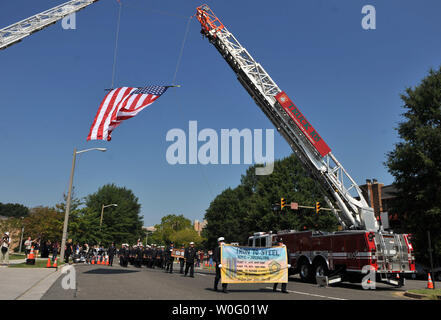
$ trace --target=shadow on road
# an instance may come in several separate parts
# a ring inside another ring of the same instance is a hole
[[[351,289],[361,291],[365,291],[361,285],[362,284],[356,283],[352,283],[345,282],[341,283],[337,283],[329,286],[329,288],[336,288]],[[380,286],[376,286],[375,290],[378,291],[404,291],[404,289],[403,288],[399,288],[392,286],[387,286],[385,283],[384,286],[378,287]],[[310,282],[305,282],[298,278],[289,278],[289,283],[293,283],[308,284],[312,286],[318,286],[317,284]]]
[[[273,292],[272,289],[261,288],[259,289],[231,289],[229,287],[227,291],[232,293],[247,292],[260,293],[264,293]],[[212,288],[205,288],[206,291],[208,291],[222,293],[222,289],[218,289],[218,291],[216,291]]]
[[[82,273],[85,274],[119,274],[132,273],[139,272],[138,270],[134,270],[118,269],[110,269],[98,268],[100,269],[95,269],[88,271]]]

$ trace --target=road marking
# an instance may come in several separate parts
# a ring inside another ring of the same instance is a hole
[[[308,293],[295,291],[289,290],[287,290],[288,292],[298,294],[312,296],[322,298],[337,300],[346,300],[348,299],[332,297],[320,295]],[[272,289],[274,288],[268,287],[265,288],[268,289]]]

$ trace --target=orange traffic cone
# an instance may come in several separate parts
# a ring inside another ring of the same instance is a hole
[[[34,248],[32,245],[30,253],[28,255],[26,260],[26,264],[29,264],[34,265],[35,263],[35,259]]]
[[[95,259],[93,257],[91,260],[91,264],[94,265],[95,263]]]
[[[57,262],[58,258],[56,258],[52,267],[57,268]]]
[[[97,264],[100,265],[101,263],[100,258],[97,258]]]
[[[35,259],[34,248],[32,245],[31,250],[28,256],[28,259],[32,260]]]
[[[109,265],[109,259],[110,258],[106,257],[106,265]]]
[[[51,267],[51,264],[50,259],[49,257],[47,263],[46,267],[49,268]]]
[[[433,283],[431,277],[430,272],[428,275],[428,280],[427,289],[434,289]]]

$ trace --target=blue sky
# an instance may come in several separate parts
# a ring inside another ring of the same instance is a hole
[[[89,152],[78,157],[74,183],[78,197],[84,197],[108,182],[132,189],[141,202],[145,226],[159,223],[162,216],[173,213],[201,220],[211,200],[226,187],[236,187],[248,165],[168,165],[165,156],[170,143],[165,138],[169,129],[178,128],[188,132],[188,121],[197,119],[199,128],[226,129],[273,129],[272,125],[237,81],[234,74],[213,47],[200,36],[198,20],[192,19],[176,81],[183,87],[169,90],[155,103],[136,117],[125,122],[113,132],[112,141],[85,141],[99,105],[111,83],[118,5],[116,0],[102,0],[76,14],[76,30],[63,30],[60,22],[0,52],[0,151],[0,202],[22,203],[29,207],[57,204],[67,191],[73,148],[107,147],[107,153]],[[255,1],[207,1],[213,11],[296,104],[331,148],[334,154],[357,182],[363,185],[366,178],[376,178],[387,185],[394,181],[383,164],[386,154],[398,140],[396,129],[403,112],[400,95],[408,87],[417,85],[430,69],[441,65],[441,3],[437,0],[412,1],[406,0],[349,0]],[[188,19],[202,2],[190,0],[123,0],[115,86],[136,86],[171,83]],[[51,0],[17,0],[0,2],[0,28],[64,2]],[[376,30],[363,30],[361,8],[367,4],[375,5],[377,15]],[[275,141],[275,158],[286,157],[291,151],[286,142],[276,132]]]

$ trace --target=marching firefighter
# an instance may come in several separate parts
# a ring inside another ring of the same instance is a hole
[[[193,277],[194,279],[194,261],[196,257],[196,250],[194,246],[194,242],[190,242],[190,247],[185,250],[185,255],[184,255],[186,263],[185,272],[184,276],[187,276],[187,274],[190,268],[190,277]]]
[[[113,266],[113,262],[115,254],[116,254],[116,250],[115,243],[112,243],[110,247],[108,248],[109,262],[109,266]]]
[[[143,251],[143,258],[142,265],[146,265],[144,266],[148,267],[148,257],[150,248],[148,244],[147,243]]]
[[[120,252],[120,265],[123,267],[127,267],[128,265],[129,255],[128,246],[127,244],[123,244],[121,249]]]
[[[184,274],[185,259],[184,256],[180,255],[182,256],[179,257],[180,269],[180,274]],[[182,253],[183,250],[185,253],[185,247],[186,246],[182,245],[181,250],[181,255]]]
[[[287,283],[285,282],[284,281],[281,285],[281,292],[284,293],[289,293],[286,288],[287,288]],[[283,244],[283,240],[280,238],[279,238],[276,245],[279,246],[286,246]],[[277,287],[278,283],[274,283],[273,288],[273,292],[275,292],[277,291]],[[288,269],[290,266],[287,260]]]
[[[166,268],[165,272],[173,273],[173,263],[174,257],[173,259],[172,253],[174,246],[173,242],[171,242],[167,249],[165,253],[166,264]]]
[[[219,290],[217,288],[219,281],[221,278],[221,270],[222,266],[221,261],[221,247],[224,242],[225,239],[223,237],[219,237],[218,240],[218,247],[215,249],[213,258],[215,263],[216,274],[214,282],[214,291],[215,291]],[[227,285],[226,283],[222,283],[222,291],[227,294]]]
[[[142,243],[139,243],[137,246],[135,254],[135,267],[140,268],[142,264],[143,254],[143,247]]]
[[[160,246],[160,249],[159,249],[157,254],[158,264],[161,269],[164,269],[165,265],[165,255],[164,246]]]
[[[153,269],[155,268],[155,265],[157,265],[157,249],[155,244],[153,244],[151,249],[150,256],[149,267]]]
[[[133,246],[129,248],[129,261],[130,265],[133,265],[134,263],[135,251],[136,247],[134,244]]]

